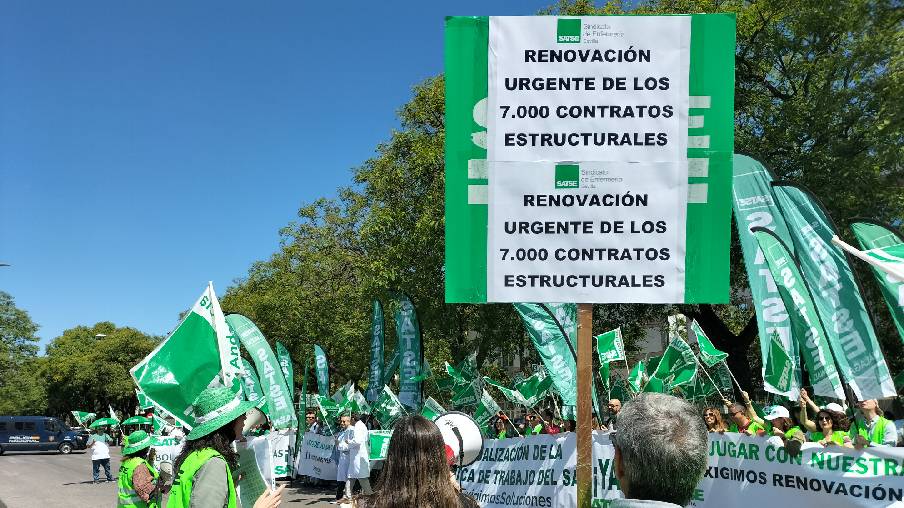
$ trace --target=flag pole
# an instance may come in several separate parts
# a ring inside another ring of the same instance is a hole
[[[721,391],[720,391],[718,386],[711,377],[706,369],[702,365],[692,347],[691,350],[695,360],[697,364],[699,369],[703,371],[707,378],[712,384],[721,398],[724,400],[725,398]],[[727,363],[726,366],[727,369]]]
[[[577,399],[576,403],[577,421],[577,452],[576,471],[578,508],[589,508],[591,501],[592,467],[592,415],[591,402],[592,392],[591,388],[592,378],[592,317],[593,305],[587,303],[577,304],[578,309],[577,354]]]

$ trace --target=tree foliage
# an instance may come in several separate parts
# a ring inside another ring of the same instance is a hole
[[[120,416],[131,414],[137,403],[134,384],[128,371],[157,346],[159,338],[150,336],[130,327],[117,327],[111,322],[100,322],[90,327],[80,326],[66,330],[48,345],[41,370],[46,384],[48,414],[65,415],[72,410],[83,410],[101,413],[107,411],[108,406],[112,406]],[[102,333],[106,337],[96,337]]]
[[[258,324],[269,339],[285,341],[297,361],[311,357],[311,344],[318,343],[328,352],[334,385],[367,379],[370,300],[378,297],[386,308],[387,355],[393,348],[392,295],[405,292],[418,308],[427,359],[436,367],[446,360],[456,362],[476,349],[479,364],[516,354],[529,363],[539,362],[515,312],[509,305],[453,305],[444,303],[444,81],[441,75],[415,86],[412,99],[398,111],[400,126],[354,174],[354,185],[340,190],[338,199],[322,199],[300,208],[297,220],[281,230],[282,246],[269,260],[256,263],[245,277],[228,290],[222,302],[227,311],[244,313]],[[902,73],[902,12],[893,2],[768,0],[755,2],[674,0],[643,3],[635,13],[733,12],[737,14],[736,83],[736,151],[758,157],[781,177],[806,185],[823,199],[836,220],[862,214],[885,220],[904,215],[904,170],[901,163],[902,138],[900,98],[904,96]],[[760,378],[757,333],[737,233],[732,234],[732,294],[730,305],[595,305],[594,329],[600,331],[622,325],[629,346],[641,338],[647,326],[664,326],[666,316],[677,311],[698,319],[717,346],[730,353],[730,366],[748,388]],[[900,347],[877,293],[866,294],[894,369],[904,368]],[[562,1],[546,11],[552,15],[624,14],[625,2],[610,2],[600,6],[586,0]]]
[[[7,293],[0,291],[0,414],[41,414],[46,404],[45,394],[39,373],[41,359],[37,358],[38,347],[37,326],[26,311],[17,307],[13,297]]]

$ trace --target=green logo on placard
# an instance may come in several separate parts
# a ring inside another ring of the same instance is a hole
[[[561,18],[557,20],[557,43],[580,43],[581,39],[581,20],[578,18],[563,19]]]
[[[579,188],[579,165],[573,164],[560,164],[555,166],[555,189],[570,188]]]

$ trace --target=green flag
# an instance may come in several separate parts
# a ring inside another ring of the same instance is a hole
[[[410,408],[418,409],[421,405],[421,382],[414,380],[420,373],[422,359],[421,336],[418,320],[414,306],[407,296],[401,295],[396,298],[398,303],[395,313],[396,332],[398,339],[397,347],[400,352],[400,373],[399,398],[400,402]]]
[[[255,402],[260,410],[269,417],[269,408],[254,368],[248,360],[241,358],[244,370],[242,379],[243,383],[245,396],[248,401]]]
[[[716,386],[722,394],[734,394],[734,387],[730,371],[725,362],[723,362],[718,364],[708,371]]]
[[[372,305],[371,341],[370,356],[370,374],[366,397],[367,401],[375,401],[379,397],[381,389],[385,382],[383,370],[384,354],[384,320],[382,307],[378,299],[373,299]]]
[[[270,418],[273,428],[277,430],[283,429],[298,428],[294,408],[287,384],[275,355],[261,332],[251,320],[241,314],[231,314],[225,318],[229,326],[238,336],[242,344],[249,353],[253,360],[260,378],[262,389],[266,397],[270,413]]]
[[[806,366],[815,395],[840,399],[844,398],[841,383],[825,333],[822,323],[818,317],[811,294],[794,258],[785,245],[775,234],[765,228],[753,228],[753,232],[775,280],[785,306],[790,312],[793,340],[800,345]]]
[[[852,223],[850,226],[862,249],[867,250],[892,247],[904,243],[904,237],[897,231],[888,226],[879,223],[865,220]],[[900,339],[904,342],[904,279],[897,279],[876,266],[870,266],[880,287],[886,303],[894,320]]]
[[[301,392],[299,399],[300,402],[299,407],[299,414],[298,418],[299,424],[299,432],[296,441],[296,450],[301,450],[298,446],[299,440],[303,439],[303,435],[308,429],[306,420],[307,404],[307,387],[309,364],[309,359],[306,359],[303,371]]]
[[[453,395],[450,401],[454,407],[460,408],[473,406],[479,402],[479,396],[481,389],[481,384],[475,380],[474,381],[460,384],[455,387]]]
[[[212,300],[214,296],[210,284],[205,290],[173,332],[146,357],[131,369],[130,373],[136,384],[153,404],[174,416],[176,420],[189,429],[195,425],[191,404],[207,386],[222,386],[221,361],[218,345],[217,331],[215,327]]]
[[[327,357],[323,349],[318,345],[314,345],[316,375],[318,387],[318,394],[326,396],[329,394],[329,389],[330,385],[329,380],[329,374]]]
[[[399,367],[400,359],[399,350],[397,347],[390,359],[386,364],[383,371],[383,385],[389,385],[392,381],[393,377],[396,371]]]
[[[446,412],[446,410],[436,401],[430,396],[425,402],[420,414],[426,418],[432,421]]]
[[[764,375],[764,379],[773,386],[782,390],[787,389],[791,383],[791,359],[785,351],[784,347],[776,332],[772,337]]]
[[[362,393],[356,389],[354,389],[349,398],[344,405],[352,412],[360,414],[369,414],[373,411]]]
[[[482,390],[480,399],[474,414],[474,420],[478,423],[479,427],[483,430],[485,435],[488,433],[488,425],[491,420],[500,410],[500,408],[493,398],[486,390]]]
[[[510,389],[500,382],[495,381],[485,375],[483,378],[486,384],[496,387],[507,399],[513,403],[518,404],[523,406],[527,406],[527,403],[523,396],[518,391]]]
[[[606,364],[613,361],[622,361],[626,360],[623,338],[620,328],[618,328],[597,336],[596,335],[597,350],[599,358],[601,364]]]
[[[546,375],[542,372],[536,372],[536,373],[514,384],[513,388],[520,394],[524,401],[524,405],[528,407],[533,407],[544,398],[553,385],[553,381],[551,377]]]
[[[599,376],[604,390],[610,391],[610,386],[609,382],[610,378],[610,368],[609,361],[601,364],[599,371]]]
[[[382,429],[391,429],[395,420],[406,413],[405,409],[397,397],[388,386],[384,386],[380,396],[372,406],[372,414],[380,423]]]
[[[663,381],[658,378],[651,376],[646,383],[643,388],[643,392],[667,393],[667,390]]]
[[[331,399],[339,405],[344,405],[351,397],[355,390],[354,386],[351,380],[337,389],[337,391],[332,395]]]
[[[335,433],[335,423],[337,419],[342,411],[342,407],[337,404],[330,398],[319,394],[316,398],[318,407],[318,411],[321,416],[321,421],[325,423],[329,429],[331,433]]]
[[[71,413],[80,426],[91,422],[96,418],[96,414],[91,412],[75,411],[71,411]]]
[[[790,241],[785,221],[771,194],[771,184],[774,178],[769,169],[755,159],[742,155],[735,154],[733,164],[733,208],[750,290],[750,295],[755,307],[762,365],[766,364],[772,332],[778,332],[786,351],[792,359],[792,388],[783,392],[767,383],[763,388],[768,392],[797,400],[801,386],[800,352],[796,342],[792,337],[789,316],[770,271],[750,228],[757,226],[768,228],[785,241]]]
[[[652,377],[662,381],[663,387],[670,391],[677,387],[691,383],[696,375],[697,367],[697,363],[693,352],[686,342],[679,337],[675,337],[671,341],[668,346]]]
[[[285,346],[281,342],[276,342],[276,355],[282,372],[287,385],[290,400],[294,400],[294,369],[289,352]]]
[[[727,358],[728,354],[717,349],[715,347],[695,319],[690,326],[696,336],[699,348],[700,359],[707,367],[711,367]]]
[[[421,382],[425,381],[433,377],[433,373],[431,368],[427,360],[425,359],[422,367],[419,374],[413,378],[414,381]]]
[[[634,393],[639,393],[644,383],[644,378],[646,374],[644,361],[640,360],[630,372],[628,376],[628,382],[631,388]]]
[[[576,405],[576,362],[568,343],[569,338],[563,334],[556,320],[538,304],[524,303],[514,303],[515,307],[523,321],[526,329],[543,362],[552,381],[562,399],[564,405]],[[571,323],[567,322],[561,324],[570,326],[564,331],[568,335]]]
[[[789,234],[792,239],[797,263],[806,283],[811,286],[811,297],[818,315],[824,326],[825,337],[838,366],[839,372],[858,400],[892,397],[896,395],[891,376],[850,265],[844,251],[832,243],[832,238],[838,234],[830,218],[816,198],[804,188],[787,183],[773,182],[773,193],[788,225]]]
[[[452,367],[447,361],[445,364],[446,373],[454,380],[456,384],[467,383],[472,383],[477,373],[476,362],[476,352],[473,352],[455,367]]]

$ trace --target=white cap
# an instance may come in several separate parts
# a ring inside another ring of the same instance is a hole
[[[790,417],[788,409],[779,405],[770,407],[768,413],[763,417],[767,420],[773,420],[782,417],[786,418]]]
[[[843,413],[845,412],[844,408],[840,405],[836,403],[829,403],[821,408],[821,409],[835,412]]]

